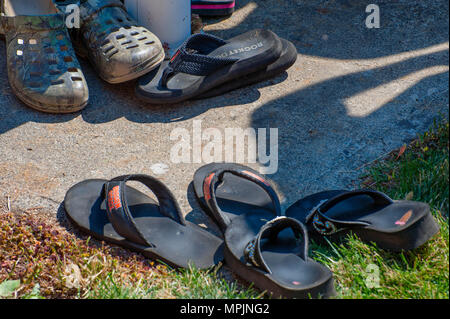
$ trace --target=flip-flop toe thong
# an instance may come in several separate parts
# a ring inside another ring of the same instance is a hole
[[[64,202],[66,212],[71,221],[80,229],[96,238],[142,253],[146,257],[162,261],[172,266],[179,267],[188,267],[192,265],[200,269],[214,266],[223,259],[222,240],[200,227],[185,220],[175,199],[169,189],[158,180],[150,176],[137,174],[117,177],[109,181],[98,179],[86,180],[75,185],[67,192]],[[147,195],[130,186],[126,185],[126,181],[137,181],[148,187],[157,198],[157,202]]]
[[[218,225],[220,229],[224,232],[233,219],[241,215],[249,213],[257,213],[269,219],[281,215],[279,200],[275,191],[268,180],[255,170],[243,165],[232,163],[212,163],[199,168],[194,175],[193,186],[196,198],[202,208]]]

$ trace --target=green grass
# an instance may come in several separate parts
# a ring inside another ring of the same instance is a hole
[[[426,202],[430,204],[432,212],[440,227],[440,232],[424,245],[413,251],[398,253],[392,253],[378,248],[373,244],[362,243],[354,236],[349,236],[341,243],[330,243],[326,246],[313,245],[312,249],[316,260],[323,262],[333,271],[337,283],[336,287],[340,298],[449,298],[449,225],[448,221],[449,205],[449,188],[448,184],[449,174],[449,126],[447,121],[434,127],[408,146],[403,153],[402,149],[391,153],[387,158],[372,165],[367,170],[361,186],[374,189],[384,192],[394,199],[407,199]],[[378,273],[378,287],[374,287],[368,279],[372,278],[374,268]]]
[[[249,287],[245,288],[234,282],[230,283],[216,274],[216,271],[221,267],[220,265],[210,271],[200,270],[193,268],[176,270],[167,268],[163,276],[157,278],[149,279],[144,278],[138,283],[133,286],[119,285],[114,281],[113,276],[108,276],[86,294],[86,298],[105,299],[130,299],[153,298],[170,298],[193,299],[214,299],[218,298],[229,299],[240,299],[257,298],[261,293]]]
[[[84,298],[107,299],[167,298],[253,298],[261,295],[256,290],[226,281],[219,274],[222,265],[208,271],[193,268],[177,270],[166,265],[149,260],[139,254],[92,240],[88,237],[81,239],[54,223],[49,223],[48,218],[44,218],[37,213],[0,213],[0,285],[0,298]]]
[[[262,292],[223,277],[229,277],[220,265],[208,271],[193,268],[176,270],[120,248],[96,242],[87,237],[81,239],[55,223],[49,223],[47,218],[27,212],[21,213],[0,212],[0,298],[76,298],[117,299],[138,298],[263,298]],[[326,265],[333,271],[338,298],[449,298],[449,188],[448,184],[449,128],[448,121],[437,125],[405,148],[392,152],[388,157],[369,166],[361,180],[361,187],[372,188],[386,193],[394,199],[410,199],[429,203],[433,214],[440,226],[440,232],[428,242],[414,251],[394,253],[380,249],[373,244],[363,243],[354,236],[348,236],[340,243],[311,244],[311,256]]]

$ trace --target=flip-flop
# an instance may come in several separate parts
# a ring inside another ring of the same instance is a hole
[[[75,185],[67,192],[64,202],[64,206],[69,219],[81,230],[96,238],[139,252],[152,259],[159,260],[176,267],[186,267],[193,265],[200,269],[207,268],[215,265],[222,260],[223,241],[200,227],[185,220],[176,200],[168,188],[158,180],[150,176],[137,174],[117,177],[109,181],[98,179],[86,180]],[[126,185],[126,181],[137,181],[148,187],[156,197],[158,202],[136,189]]]
[[[243,76],[236,80],[230,81],[209,90],[194,98],[195,99],[203,99],[218,96],[236,89],[245,87],[275,77],[292,66],[297,61],[297,48],[289,41],[281,38],[282,46],[282,53],[279,59],[265,68],[259,71]]]
[[[274,189],[266,179],[256,171],[248,167],[242,165],[231,163],[211,163],[200,168],[195,172],[193,182],[193,187],[197,201],[202,208],[216,223],[223,233],[233,219],[247,213],[256,213],[268,219],[281,215],[281,210],[278,197]]]
[[[175,103],[190,99],[226,82],[237,79],[243,76],[257,71],[276,61],[280,57],[282,48],[281,40],[271,31],[259,29],[247,32],[230,40],[226,41],[212,35],[200,33],[191,35],[169,61],[164,61],[159,70],[152,72],[140,79],[136,87],[136,96],[149,103],[162,104]]]
[[[65,15],[49,0],[30,1],[24,0],[0,0],[0,30],[6,40],[6,53],[8,77],[11,88],[15,95],[24,103],[34,109],[49,113],[70,113],[80,111],[88,104],[89,92],[87,84],[75,54],[65,22]]]
[[[295,219],[281,216],[269,221],[257,214],[249,213],[235,218],[228,227],[225,234],[225,261],[236,274],[245,280],[254,284],[257,288],[267,291],[274,297],[303,298],[326,298],[335,295],[332,273],[328,268],[308,257],[308,236],[306,227]],[[290,228],[291,232],[287,233]]]
[[[329,237],[331,240],[338,239],[351,231],[364,241],[376,243],[381,248],[395,251],[415,249],[423,244],[440,230],[433,217],[427,204],[421,202],[402,200],[393,200],[383,193],[371,190],[359,190],[353,191],[333,190],[318,193],[308,196],[298,201],[287,209],[286,216],[292,217],[307,225],[310,235],[319,240],[325,236]]]
[[[79,3],[81,24],[80,29],[72,28],[72,37],[75,49],[78,55],[89,59],[99,76],[108,83],[116,84],[136,79],[158,67],[164,59],[165,55],[161,42],[152,32],[138,24],[127,12],[122,2],[118,0],[84,0]]]
[[[230,15],[234,12],[235,6],[235,0],[191,0],[191,10],[193,14],[197,14],[203,16],[226,16]]]

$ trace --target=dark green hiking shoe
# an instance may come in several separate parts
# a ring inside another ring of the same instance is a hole
[[[120,83],[135,79],[147,73],[160,65],[165,56],[161,42],[155,35],[140,25],[129,16],[120,0],[82,0],[78,3],[80,7],[80,29],[71,29],[74,48],[81,57],[88,57],[100,77],[110,83]],[[66,1],[61,2],[65,5],[72,1]]]
[[[8,77],[12,90],[19,99],[29,106],[40,111],[52,113],[69,113],[79,111],[87,105],[89,94],[85,79],[75,55],[65,23],[64,15],[57,9],[51,0],[0,0],[0,24],[6,40]]]

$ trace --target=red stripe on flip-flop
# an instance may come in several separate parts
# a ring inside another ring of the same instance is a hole
[[[214,178],[215,173],[211,173],[207,178],[205,178],[203,186],[203,191],[205,200],[208,201],[211,199],[211,195],[210,188],[212,180],[213,176]]]
[[[173,62],[178,55],[180,54],[180,51],[178,50],[171,59],[170,62]]]

